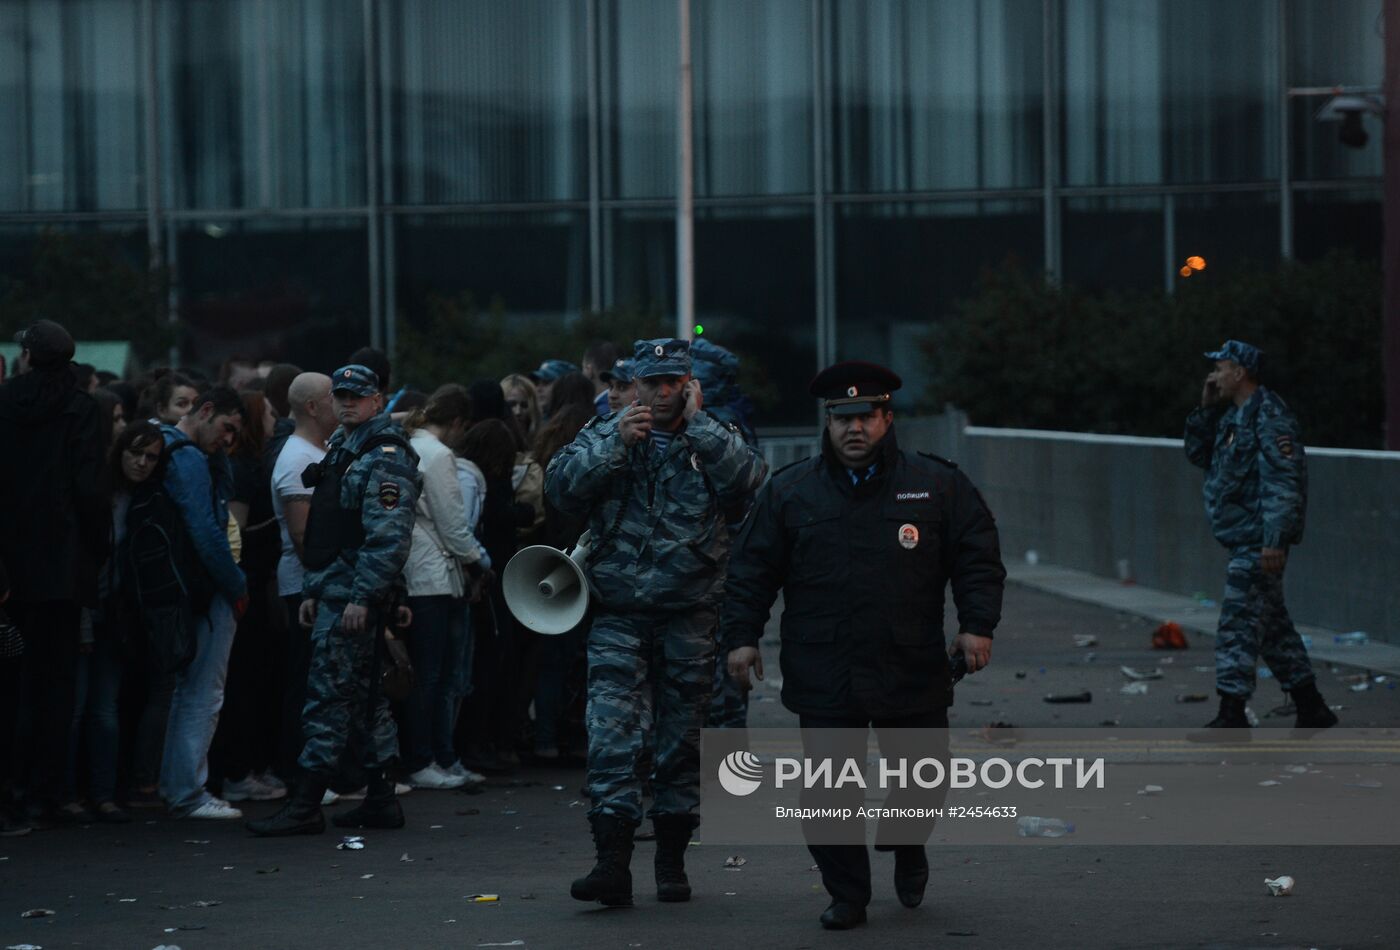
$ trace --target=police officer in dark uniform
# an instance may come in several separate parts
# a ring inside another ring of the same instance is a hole
[[[808,736],[827,729],[946,729],[953,696],[949,654],[961,652],[971,673],[990,661],[993,632],[999,621],[1005,575],[994,520],[978,491],[956,465],[935,456],[902,451],[897,444],[889,401],[902,382],[894,372],[875,364],[855,361],[834,364],[815,377],[809,391],[825,401],[826,421],[821,454],[779,470],[763,488],[732,550],[721,624],[731,674],[748,687],[750,670],[763,678],[758,643],[779,590],[786,600],[781,625],[782,698]],[[832,902],[820,919],[827,929],[845,929],[864,922],[871,893],[869,856],[863,844],[810,844]],[[895,851],[895,889],[904,906],[918,906],[927,882],[928,866],[923,844],[883,845],[877,832],[876,849]],[[944,590],[951,583],[960,629],[950,650],[943,635]]]
[[[417,459],[402,428],[385,413],[378,375],[362,364],[352,364],[338,369],[332,378],[332,395],[340,428],[331,436],[326,457],[304,473],[303,482],[313,489],[304,546],[305,578],[300,622],[312,628],[312,656],[303,721],[304,742],[298,763],[304,773],[284,807],[271,817],[246,823],[250,831],[259,836],[317,834],[326,828],[319,804],[353,732],[369,775],[366,802],[332,820],[339,827],[400,828],[405,822],[388,768],[397,755],[397,733],[380,680],[384,659],[382,629],[392,623],[406,627],[410,616],[401,601],[403,568],[409,554],[421,481]]]

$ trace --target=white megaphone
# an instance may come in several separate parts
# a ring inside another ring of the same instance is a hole
[[[585,532],[571,551],[567,553],[546,545],[534,545],[521,550],[511,558],[504,572],[502,590],[509,609],[522,624],[536,633],[554,635],[565,633],[578,625],[586,613],[590,598],[589,586],[583,567],[589,552],[592,532]]]

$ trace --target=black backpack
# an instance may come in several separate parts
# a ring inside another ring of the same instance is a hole
[[[134,489],[127,517],[127,531],[125,544],[127,592],[138,609],[180,606],[189,608],[196,617],[206,613],[214,595],[213,580],[200,560],[176,502],[166,489],[162,478],[152,477]],[[176,451],[188,447],[197,448],[190,440],[181,438],[165,446],[161,472]]]

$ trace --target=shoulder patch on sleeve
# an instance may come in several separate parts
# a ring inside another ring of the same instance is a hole
[[[397,482],[389,479],[383,479],[378,486],[378,496],[381,507],[387,510],[395,510],[399,504],[401,491]]]
[[[1280,453],[1286,457],[1291,457],[1296,453],[1295,444],[1291,436],[1287,435],[1280,435],[1275,438],[1275,443]]]

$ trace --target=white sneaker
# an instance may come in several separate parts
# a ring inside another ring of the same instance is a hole
[[[341,800],[341,796],[329,788],[325,790],[321,802],[322,806],[329,806],[335,804]]]
[[[253,777],[264,786],[275,789],[281,789],[285,791],[287,787],[284,782],[270,771],[266,771]]]
[[[194,819],[231,820],[242,818],[244,814],[238,809],[233,807],[226,801],[216,798],[210,798],[183,817]]]
[[[395,782],[395,793],[399,796],[406,795],[412,791],[412,786],[402,782]]]
[[[486,780],[486,776],[468,769],[458,760],[443,771],[452,776],[462,778],[466,784],[472,785],[483,784]]]
[[[266,785],[257,778],[250,775],[244,779],[236,781],[225,781],[223,788],[223,796],[226,801],[234,802],[245,801],[270,801],[285,798],[287,794],[286,786],[276,787]]]
[[[408,783],[415,788],[432,789],[454,789],[466,784],[466,779],[449,773],[441,769],[435,762],[428,766],[408,776]]]

